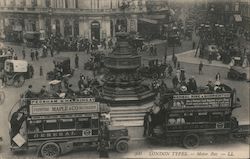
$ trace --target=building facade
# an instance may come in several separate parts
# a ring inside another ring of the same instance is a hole
[[[221,23],[226,25],[229,24],[237,24],[241,23],[242,20],[240,14],[239,0],[208,0],[207,3],[209,18],[210,18],[209,20],[214,22],[217,23]]]
[[[42,32],[49,36],[51,33],[58,34],[64,37],[81,37],[101,40],[101,39],[114,36],[116,32],[122,30],[130,32],[137,32],[137,26],[138,20],[147,14],[148,7],[146,5],[146,0],[0,0],[0,36],[3,38],[15,38],[21,40],[24,33],[27,32]],[[157,8],[156,14],[163,13],[168,10],[167,6],[161,7],[161,9]]]
[[[250,1],[248,0],[241,0],[240,3],[240,8],[243,21],[243,23],[244,29],[250,32]]]

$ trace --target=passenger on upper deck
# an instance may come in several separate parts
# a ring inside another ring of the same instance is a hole
[[[195,81],[194,76],[193,76],[189,79],[189,83],[188,81],[187,86],[188,92],[193,93],[193,92],[197,92],[197,88],[196,79]]]

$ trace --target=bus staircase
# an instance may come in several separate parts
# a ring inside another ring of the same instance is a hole
[[[141,106],[127,106],[111,107],[110,117],[111,119],[111,124],[115,126],[143,126],[144,117],[147,110],[153,106],[153,102],[149,102]]]

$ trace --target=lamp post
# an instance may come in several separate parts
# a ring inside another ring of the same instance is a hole
[[[49,19],[49,26],[47,26],[48,28],[48,32],[49,38],[51,35],[52,30],[51,32],[52,29],[52,17],[53,11],[52,7],[49,7],[48,11]]]
[[[168,43],[166,38],[165,49],[164,62],[165,65],[167,62],[167,51],[168,45],[167,47]]]

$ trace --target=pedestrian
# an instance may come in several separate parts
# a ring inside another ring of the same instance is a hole
[[[16,54],[14,54],[13,58],[14,60],[18,60],[18,58]]]
[[[220,81],[221,80],[221,76],[219,72],[218,72],[215,77],[216,82],[217,81]]]
[[[177,77],[179,84],[181,82],[180,77],[181,71],[178,67],[176,71],[176,77]]]
[[[189,82],[187,84],[187,88],[190,93],[197,92],[197,84],[195,79],[193,75],[189,80]]]
[[[209,89],[209,90],[211,93],[214,89],[214,84],[213,84],[211,79],[209,79],[207,85],[206,85]]]
[[[80,93],[84,88],[84,81],[82,76],[80,76],[80,78],[78,82],[78,86]]]
[[[200,61],[199,68],[199,74],[201,74],[202,73],[203,65],[202,61]]]
[[[25,59],[26,55],[25,48],[23,46],[22,53],[23,59]]]
[[[29,85],[28,88],[29,89],[25,92],[24,97],[27,98],[33,98],[34,96],[34,92],[32,90],[32,85]]]
[[[4,88],[6,86],[7,78],[5,74],[4,70],[3,68],[0,75],[1,83],[2,81],[1,86],[1,88]]]
[[[176,68],[177,63],[177,59],[176,55],[173,55],[172,60],[174,64],[174,68]]]
[[[151,120],[150,112],[148,111],[145,113],[143,125],[144,127],[143,137],[145,137],[149,135],[149,124]]]
[[[180,62],[177,62],[177,69],[180,69]]]
[[[35,55],[37,62],[39,59],[39,53],[37,49],[36,48]]]
[[[181,69],[180,77],[180,81],[183,82],[185,82],[186,79],[185,74],[185,70],[183,69]]]
[[[33,62],[34,60],[34,53],[32,49],[31,50],[31,55],[30,53],[31,59]]]
[[[171,78],[173,70],[173,69],[171,65],[169,65],[168,70],[168,74]]]
[[[154,46],[153,55],[156,56],[157,56],[157,48],[155,44]]]
[[[50,49],[51,57],[55,56],[54,55],[54,49],[52,45],[51,45]]]
[[[175,77],[172,79],[173,88],[176,89],[178,84],[179,84],[179,81],[177,76],[173,76]]]
[[[152,56],[154,51],[153,45],[151,43],[150,46],[150,50],[149,48],[150,52],[150,56]]]
[[[76,69],[79,68],[79,58],[77,54],[75,56],[75,67]]]
[[[212,62],[212,54],[213,53],[209,52],[208,61],[210,65]]]
[[[192,49],[195,49],[195,46],[196,44],[194,40],[192,44]]]
[[[43,85],[39,93],[39,97],[41,98],[45,98],[49,96],[49,94],[47,90],[45,85]]]
[[[43,76],[43,69],[41,65],[40,68],[40,76]]]
[[[106,51],[106,39],[104,38],[102,42],[102,46]]]

